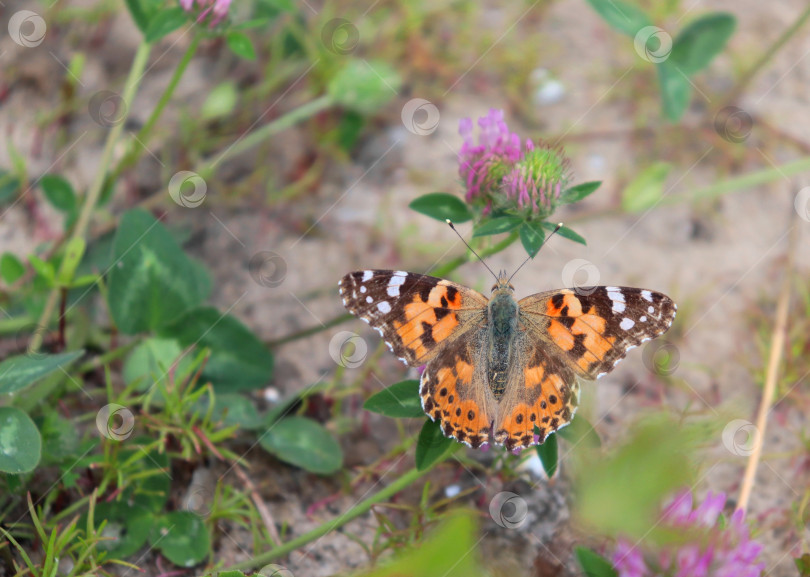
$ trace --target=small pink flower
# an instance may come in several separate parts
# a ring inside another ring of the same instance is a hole
[[[209,23],[210,27],[214,27],[227,17],[232,0],[179,0],[181,7],[189,13],[194,9],[195,3],[200,12],[197,17],[197,22],[200,23],[206,19],[210,14],[211,16]]]
[[[764,562],[757,561],[763,546],[750,539],[748,526],[744,523],[744,513],[738,509],[723,527],[718,526],[718,520],[727,500],[724,493],[710,493],[694,510],[692,494],[688,491],[681,491],[665,506],[661,514],[661,525],[669,527],[688,537],[688,541],[677,546],[669,545],[658,547],[657,551],[650,551],[637,547],[632,547],[624,540],[618,540],[613,557],[613,565],[621,577],[641,577],[649,574],[653,577],[760,577],[765,568]]]

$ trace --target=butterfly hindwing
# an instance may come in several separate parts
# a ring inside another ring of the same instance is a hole
[[[338,283],[344,306],[352,313],[368,323],[379,332],[394,354],[410,366],[420,366],[435,357],[441,345],[451,342],[471,326],[476,317],[485,318],[487,299],[479,293],[456,283],[434,277],[401,271],[381,270],[368,270],[349,273]]]
[[[440,350],[435,358],[428,363],[421,377],[420,392],[423,410],[433,420],[439,422],[443,434],[475,448],[490,441],[491,424],[497,410],[497,403],[488,384],[486,369],[486,328],[482,327],[469,332]]]
[[[674,319],[677,307],[670,298],[660,292],[628,287],[596,286],[545,292],[519,300],[521,319],[533,333],[541,335],[557,352],[565,357],[579,376],[590,379],[595,379],[611,371],[629,350],[666,332]]]

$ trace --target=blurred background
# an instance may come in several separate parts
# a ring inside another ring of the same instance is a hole
[[[669,456],[633,446],[633,434],[650,415],[710,423],[684,443],[690,485],[697,496],[724,491],[733,513],[756,437],[765,441],[747,511],[769,575],[799,575],[795,559],[808,552],[808,437],[810,215],[807,4],[799,0],[604,3],[569,0],[506,3],[377,1],[368,3],[256,0],[238,2],[84,1],[39,2],[5,0],[0,6],[0,312],[0,359],[34,351],[84,351],[65,381],[32,395],[26,408],[49,445],[44,424],[51,410],[78,432],[72,451],[104,452],[87,443],[97,411],[109,402],[126,406],[136,430],[184,458],[174,464],[168,509],[180,509],[201,475],[210,491],[224,483],[246,497],[219,515],[201,517],[210,537],[206,560],[227,568],[319,527],[336,528],[272,561],[295,577],[362,572],[412,550],[456,508],[470,509],[474,564],[490,575],[578,575],[574,547],[584,545],[610,557],[612,533],[592,508],[628,486],[581,487],[576,474],[594,456],[576,458],[576,443],[560,443],[558,471],[551,481],[533,450],[519,456],[461,448],[434,469],[344,525],[342,515],[410,470],[422,419],[394,419],[362,409],[364,401],[393,383],[419,376],[384,349],[377,334],[344,312],[337,290],[338,279],[351,270],[381,268],[428,273],[467,252],[448,226],[408,207],[414,199],[437,190],[465,198],[459,174],[460,122],[501,108],[512,133],[562,147],[570,160],[570,183],[603,182],[597,191],[553,214],[587,240],[586,246],[555,235],[514,280],[517,298],[558,287],[593,284],[636,286],[664,292],[679,304],[678,319],[666,336],[636,351],[600,383],[583,382],[581,415],[593,426],[604,454],[631,446],[627,471],[657,469]],[[151,429],[144,400],[116,401],[111,393],[161,381],[178,353],[201,342],[216,354],[203,375],[222,395],[237,395],[226,423],[244,428],[212,443],[233,453],[222,461],[201,438],[187,455],[170,425]],[[99,488],[102,501],[115,502],[114,485],[99,484],[87,462],[66,464],[46,451],[45,460],[2,481],[3,528],[30,524],[26,493],[53,515]],[[317,451],[319,443],[296,445],[297,428],[263,446],[262,427],[278,418],[277,410],[316,422],[343,456],[337,464],[302,461],[289,453]],[[791,296],[765,432],[756,419],[785,278]],[[134,215],[128,235],[151,234],[153,217],[168,231],[153,253],[157,268],[120,268],[134,253],[120,250],[124,214]],[[471,258],[448,277],[487,294],[493,279]],[[87,242],[71,284],[60,282],[68,243],[77,233]],[[196,290],[195,308],[170,330],[152,320]],[[492,269],[516,270],[527,254],[518,242],[486,260]],[[125,557],[152,575],[166,572],[155,544]],[[36,559],[47,555],[30,530],[18,538]],[[504,506],[503,492],[520,499],[504,520],[491,512]],[[19,553],[5,540],[6,575]],[[234,320],[227,331],[208,334],[224,315]],[[650,476],[659,497],[672,487]],[[464,238],[472,239],[472,222],[457,225]],[[67,470],[88,481],[65,484]],[[0,395],[0,408],[21,401]],[[183,259],[162,250],[178,246]]]

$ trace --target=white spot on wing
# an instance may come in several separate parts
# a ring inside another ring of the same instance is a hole
[[[653,314],[655,309],[654,308],[651,304],[647,309],[648,313]]]
[[[405,271],[400,271],[398,270],[393,273],[394,276],[399,277],[404,277],[408,276],[409,273]]]
[[[651,291],[647,290],[642,290],[641,293],[641,297],[645,300],[649,302],[652,302],[652,296]]]
[[[373,275],[373,271],[369,270],[365,270],[362,278],[362,282],[366,282],[371,279]]]
[[[623,318],[620,324],[620,328],[621,328],[626,331],[630,329],[635,325],[634,321],[628,318]]]
[[[361,293],[365,293],[367,292],[367,288],[363,285],[361,285],[360,290]]]
[[[387,289],[387,294],[390,296],[394,297],[398,297],[400,293],[400,286],[398,285],[389,285]]]
[[[645,316],[641,316],[639,320],[641,322],[645,322],[647,321],[647,317]]]
[[[599,373],[596,378],[597,380],[606,375],[608,373],[606,372],[601,372],[603,373]]]
[[[366,298],[366,302],[370,304],[371,302],[372,304],[373,300],[371,296],[367,296]]]
[[[625,310],[626,306],[624,302],[621,302],[617,300],[613,300],[612,310],[617,313],[623,313]]]
[[[389,303],[386,301],[382,301],[377,304],[378,309],[381,313],[385,314],[389,313],[391,311],[391,307]]]
[[[397,285],[401,285],[405,283],[406,277],[398,274],[400,271],[398,271],[394,273],[394,275],[390,278],[389,282],[389,286]]]

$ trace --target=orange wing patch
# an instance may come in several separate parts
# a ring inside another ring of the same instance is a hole
[[[421,391],[422,404],[425,412],[432,420],[439,422],[445,436],[452,437],[475,448],[489,440],[490,419],[486,412],[469,393],[472,389],[474,365],[457,356],[451,361],[448,356],[433,360],[423,375]]]
[[[418,293],[414,294],[412,301],[403,307],[404,321],[394,321],[393,326],[403,343],[418,359],[426,356],[436,345],[450,336],[459,325],[459,319],[456,311],[462,308],[462,295],[456,288],[443,281],[431,289],[427,296],[427,300],[423,300],[423,295]]]

